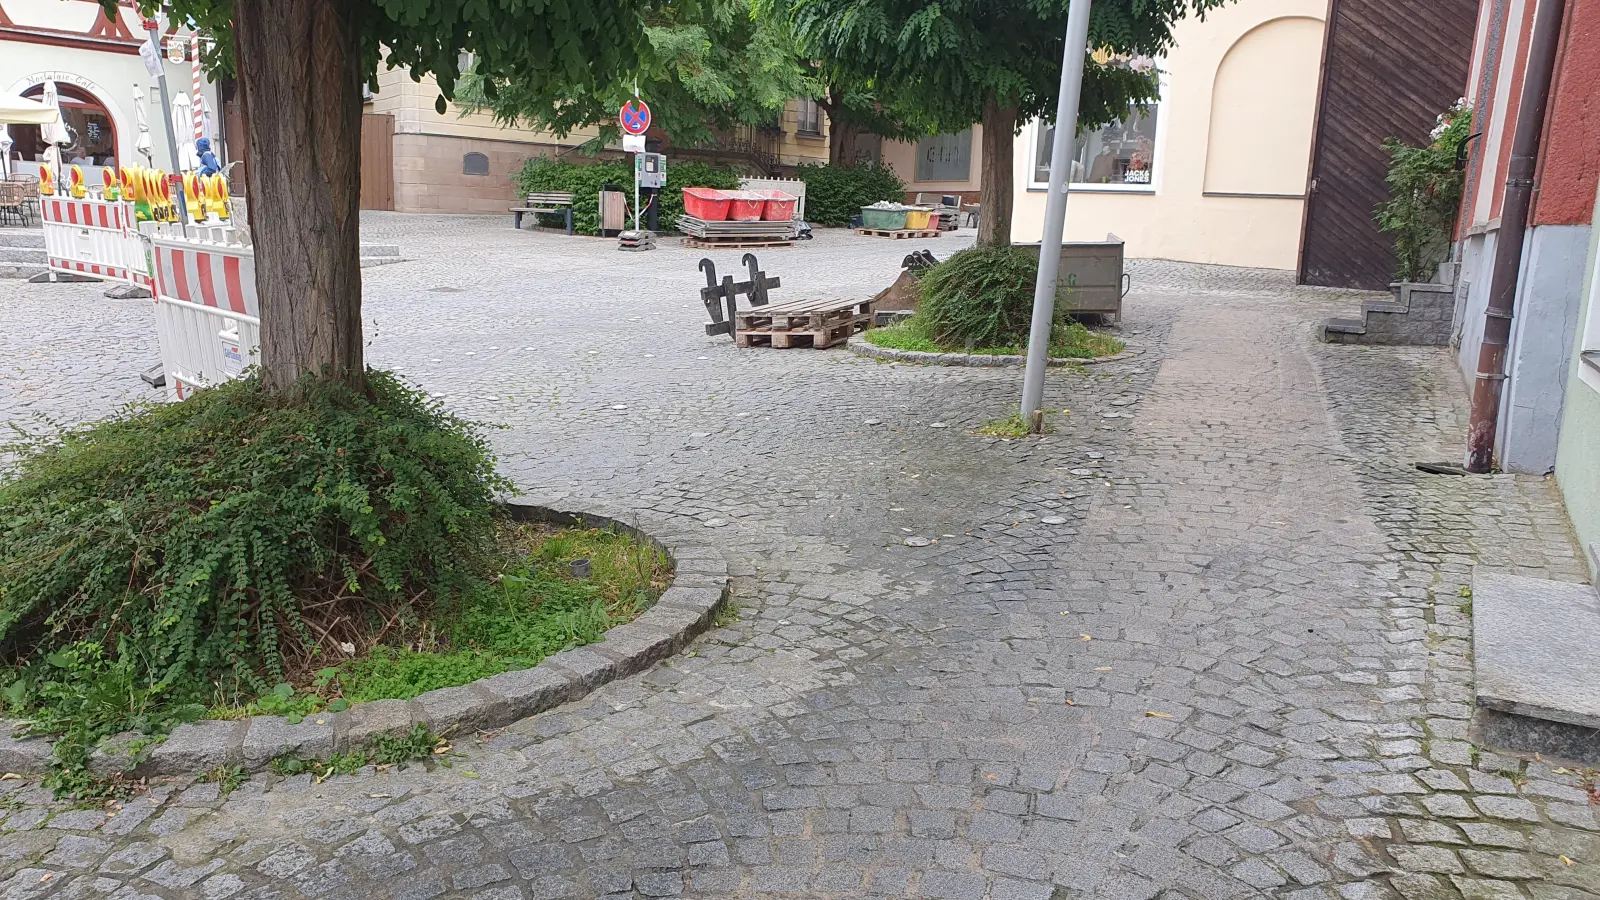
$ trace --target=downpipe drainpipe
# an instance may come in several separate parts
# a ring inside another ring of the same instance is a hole
[[[1470,473],[1485,474],[1493,469],[1499,416],[1506,374],[1505,363],[1514,314],[1534,182],[1566,0],[1539,0],[1534,24],[1505,185],[1501,219],[1476,377],[1473,386],[1465,467]],[[1493,152],[1493,148],[1483,144],[1479,152]]]

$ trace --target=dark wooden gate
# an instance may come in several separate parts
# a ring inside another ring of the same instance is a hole
[[[362,209],[394,210],[393,179],[394,175],[393,158],[394,116],[389,114],[363,114],[361,138],[361,183],[360,200]]]
[[[1389,158],[1380,145],[1390,136],[1415,145],[1426,141],[1438,115],[1466,93],[1479,0],[1332,0],[1326,33],[1322,75],[1298,275],[1300,283],[1381,290],[1391,281],[1396,264],[1390,239],[1379,232],[1373,217],[1374,208],[1389,197],[1384,181]]]

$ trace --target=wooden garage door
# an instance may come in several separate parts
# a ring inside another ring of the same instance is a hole
[[[1372,210],[1388,197],[1384,180],[1389,161],[1380,144],[1391,136],[1416,145],[1426,141],[1438,115],[1466,93],[1479,0],[1332,0],[1326,36],[1323,72],[1298,275],[1301,283],[1382,290],[1392,279],[1395,266],[1391,240],[1377,230]]]
[[[393,139],[395,130],[394,117],[389,114],[363,114],[361,141],[361,209],[394,210],[393,171]]]

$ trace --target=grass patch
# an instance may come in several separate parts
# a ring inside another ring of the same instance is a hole
[[[280,683],[274,693],[240,705],[224,703],[208,711],[208,717],[223,718],[261,714],[287,715],[291,722],[323,710],[338,712],[350,703],[382,699],[408,699],[435,689],[460,685],[507,671],[530,668],[554,652],[598,641],[607,629],[632,620],[650,606],[671,580],[671,564],[662,551],[610,530],[507,525],[501,535],[509,557],[517,559],[491,584],[453,603],[439,605],[430,616],[409,629],[403,640],[374,646],[359,657],[321,670],[300,687]],[[590,571],[586,578],[571,574],[572,562],[589,559]]]
[[[920,315],[915,315],[897,324],[868,330],[865,336],[867,341],[875,346],[905,351],[954,353],[968,353],[978,355],[1026,355],[1026,344],[1005,344],[998,346],[970,348],[937,342]],[[1075,321],[1067,321],[1054,326],[1049,353],[1052,358],[1091,359],[1114,355],[1123,351],[1125,344],[1110,335],[1094,331]]]
[[[928,336],[914,316],[887,326],[869,329],[865,336],[867,341],[873,345],[895,350],[933,353],[946,351]]]
[[[335,774],[355,774],[368,765],[384,767],[436,759],[447,766],[451,746],[445,738],[432,734],[424,725],[418,724],[408,733],[397,735],[381,735],[366,747],[322,759],[281,756],[269,762],[269,769],[276,774],[288,776],[310,773],[318,783]]]
[[[1002,418],[991,420],[977,430],[977,434],[1005,438],[1022,438],[1030,435],[1030,431],[1027,423],[1020,413],[1015,413]],[[1054,429],[1046,418],[1043,428],[1043,433],[1052,433]]]
[[[743,607],[738,601],[730,599],[716,612],[714,623],[716,627],[726,627],[737,623],[741,618]]]
[[[220,795],[226,797],[249,779],[242,766],[219,766],[198,776],[197,781],[201,783],[215,783],[219,785]]]

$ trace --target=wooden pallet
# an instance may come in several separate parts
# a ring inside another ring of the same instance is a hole
[[[704,238],[684,237],[681,241],[683,246],[700,249],[747,249],[785,247],[793,246],[794,238],[757,238],[735,237],[708,237]]]
[[[872,318],[872,301],[812,299],[781,302],[737,313],[735,327],[735,342],[738,347],[769,346],[774,348],[809,347],[821,349],[847,342],[852,334],[869,326]]]
[[[855,233],[862,235],[895,239],[930,238],[937,238],[941,236],[941,232],[934,229],[913,230],[909,229],[891,230],[862,228],[858,228]]]

